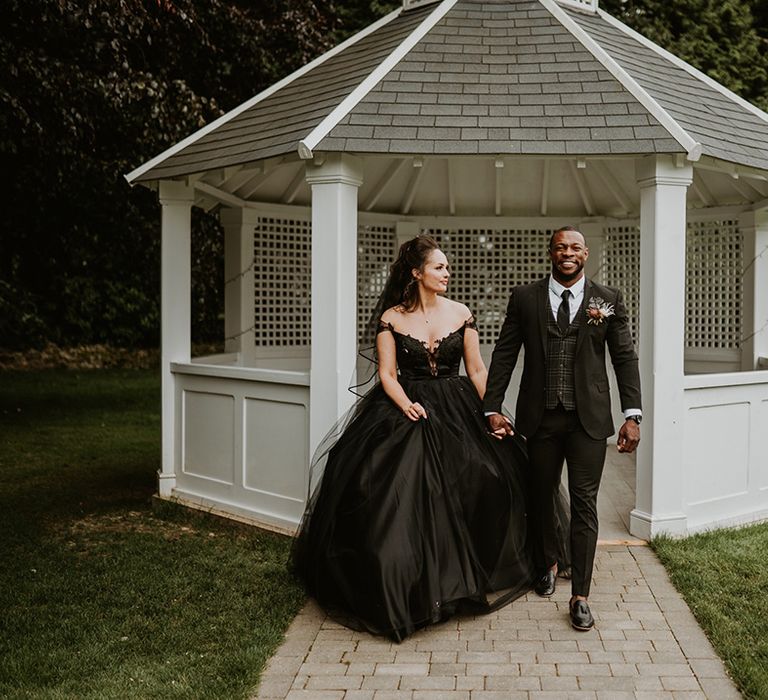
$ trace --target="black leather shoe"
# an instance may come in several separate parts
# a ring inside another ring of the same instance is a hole
[[[570,603],[570,616],[572,627],[577,630],[582,631],[589,631],[594,625],[594,619],[586,601],[577,599]]]
[[[556,586],[556,573],[550,569],[538,579],[534,587],[536,593],[541,596],[548,597],[554,594]]]

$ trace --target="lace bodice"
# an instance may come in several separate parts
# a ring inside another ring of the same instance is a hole
[[[463,356],[464,332],[467,327],[477,329],[474,317],[470,317],[458,328],[435,342],[431,348],[427,342],[396,330],[391,323],[380,322],[378,332],[391,332],[395,340],[397,363],[401,376],[408,379],[425,378],[441,378],[458,376],[460,364]]]

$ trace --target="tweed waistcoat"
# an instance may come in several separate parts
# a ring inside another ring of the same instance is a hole
[[[565,332],[561,331],[551,312],[547,308],[547,353],[545,395],[545,408],[554,410],[560,403],[567,410],[576,410],[576,405],[574,382],[574,369],[577,338],[582,314],[578,313]]]

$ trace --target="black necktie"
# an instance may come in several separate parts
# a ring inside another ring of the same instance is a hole
[[[570,317],[569,298],[571,291],[567,289],[562,292],[562,301],[558,309],[557,316],[557,323],[562,333],[566,332],[570,324]]]

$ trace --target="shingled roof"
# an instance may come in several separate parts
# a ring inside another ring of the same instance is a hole
[[[734,163],[768,170],[768,115],[601,11],[585,11],[554,0],[442,0],[395,11],[372,26],[127,175],[129,182],[177,177],[293,153],[309,159],[315,151],[341,151],[358,153],[591,155],[683,153],[694,162],[703,154]]]

